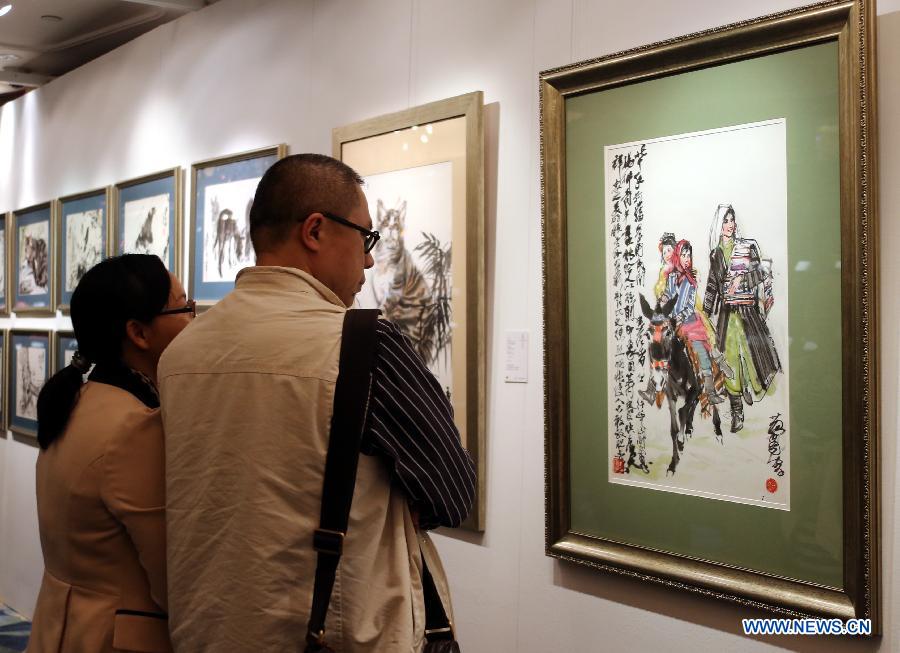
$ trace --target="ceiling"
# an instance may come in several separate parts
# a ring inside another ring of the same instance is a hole
[[[12,9],[0,19],[0,105],[18,97],[26,92],[74,69],[165,23],[214,3],[219,0],[0,0],[0,11],[4,5],[12,5]]]

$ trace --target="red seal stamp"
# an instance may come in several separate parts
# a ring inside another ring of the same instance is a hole
[[[624,474],[625,469],[624,458],[616,456],[613,460],[613,472],[617,474]]]
[[[770,477],[766,482],[766,488],[769,493],[774,493],[777,491],[778,487],[777,481],[773,478]]]

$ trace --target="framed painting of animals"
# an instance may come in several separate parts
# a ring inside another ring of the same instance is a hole
[[[72,294],[82,276],[92,267],[108,256],[110,241],[109,237],[110,193],[109,188],[105,188],[65,197],[58,200],[58,217],[56,239],[58,245],[57,258],[59,262],[57,283],[58,291],[58,307],[64,314],[68,313]]]
[[[14,329],[10,331],[8,348],[7,401],[9,417],[9,429],[16,434],[33,438],[37,436],[37,400],[41,389],[50,375],[51,355],[51,336],[48,330],[34,330]]]
[[[355,302],[362,308],[379,308],[384,316],[408,336],[444,389],[453,406],[462,442],[474,459],[478,473],[478,493],[466,527],[484,531],[485,464],[484,231],[483,94],[479,91],[338,128],[333,131],[333,154],[356,170],[363,178],[374,227],[381,237],[373,252],[374,266],[366,272],[366,281]]]
[[[116,184],[113,189],[113,237],[115,254],[134,253],[156,254],[163,262],[169,271],[181,278],[182,202],[183,173],[181,168],[174,168]]]
[[[675,39],[540,73],[544,264],[546,509],[546,553],[561,560],[790,616],[871,619],[871,635],[880,630],[876,307],[877,212],[874,143],[874,2],[859,0],[827,2]]]
[[[10,283],[12,267],[11,260],[11,246],[12,240],[8,236],[11,223],[13,219],[11,213],[2,213],[0,216],[0,317],[10,316]]]
[[[55,262],[54,229],[54,203],[47,202],[11,213],[14,237],[13,248],[13,310],[17,315],[46,316],[56,315],[54,266]]]
[[[190,258],[190,274],[189,293],[200,308],[208,308],[232,289],[238,272],[243,268],[255,264],[255,254],[250,237],[249,216],[257,185],[267,169],[286,154],[286,144],[275,146],[195,163],[191,167]]]

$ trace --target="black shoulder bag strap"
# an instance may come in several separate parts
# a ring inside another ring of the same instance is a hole
[[[455,639],[452,627],[437,589],[432,576],[423,557],[422,581],[426,616],[426,642],[423,653],[459,653],[460,649]]]
[[[313,545],[318,554],[312,603],[306,638],[306,653],[331,650],[325,642],[325,622],[348,524],[357,471],[361,440],[367,412],[375,354],[376,324],[380,311],[376,309],[347,310],[343,326],[338,378],[336,384],[328,452],[326,458],[319,528],[314,532]],[[426,652],[448,653],[460,651],[439,594],[423,557],[423,587],[426,615]]]
[[[376,324],[380,311],[376,309],[346,311],[343,325],[338,377],[336,383],[329,442],[324,475],[319,528],[314,532],[313,545],[318,554],[312,605],[306,638],[306,652],[328,650],[324,641],[326,617],[347,528],[356,479],[361,440],[367,411],[375,352]]]

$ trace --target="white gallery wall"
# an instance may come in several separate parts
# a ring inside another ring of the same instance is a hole
[[[900,577],[894,570],[900,550],[900,506],[897,491],[900,372],[900,302],[895,281],[900,275],[900,215],[900,0],[878,0],[881,188],[881,326],[882,522],[884,638],[870,642],[819,638],[745,638],[740,633],[740,618],[753,615],[746,609],[565,565],[544,556],[544,491],[540,197],[537,74],[541,70],[801,5],[796,0],[649,0],[621,3],[610,0],[226,0],[170,23],[40,89],[0,108],[0,211],[17,209],[53,198],[207,158],[284,142],[292,152],[330,152],[332,127],[475,90],[484,90],[486,106],[488,373],[488,460],[487,530],[482,536],[463,532],[436,536],[453,588],[459,634],[464,651],[771,651],[900,651]],[[35,448],[8,436],[0,441],[0,599],[30,615],[38,591],[42,570],[34,497]],[[501,353],[506,330],[529,330],[529,384],[503,384]],[[0,327],[47,326],[48,320],[5,319]],[[68,328],[68,318],[58,317],[51,328]]]

